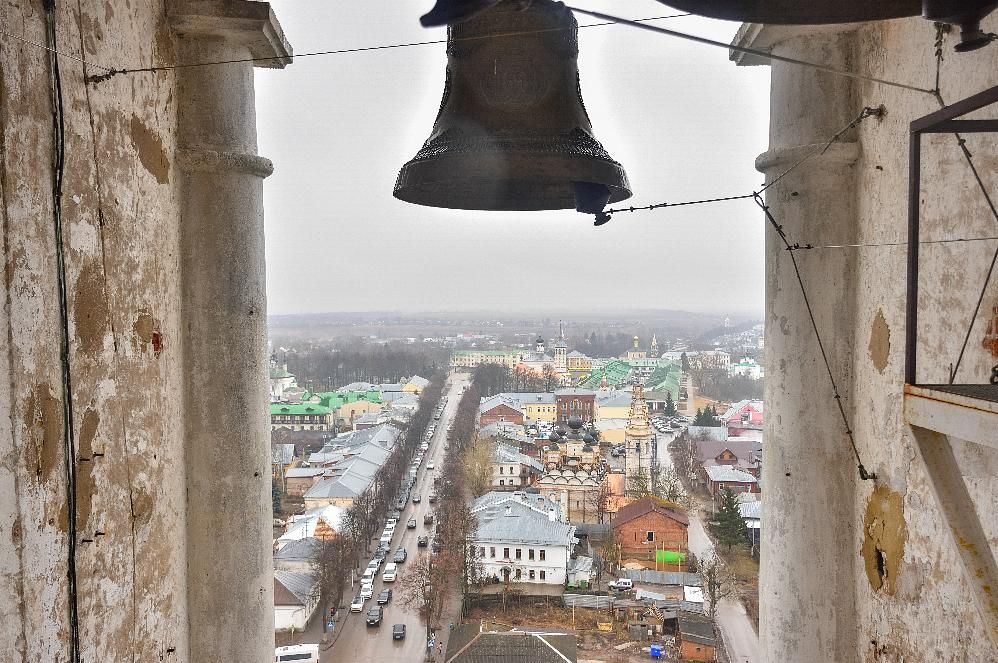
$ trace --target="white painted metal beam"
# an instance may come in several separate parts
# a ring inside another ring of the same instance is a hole
[[[914,427],[918,427],[965,440],[994,449],[998,450],[998,403],[947,392],[923,386],[905,385],[904,414],[906,423]]]

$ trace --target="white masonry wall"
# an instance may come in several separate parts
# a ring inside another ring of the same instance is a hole
[[[763,526],[760,635],[765,661],[812,663],[998,661],[965,578],[953,543],[902,416],[906,246],[800,250],[796,255],[863,463],[878,479],[861,481],[788,256],[774,231],[767,227],[766,422],[763,478],[767,505]],[[820,245],[905,242],[907,238],[908,124],[939,107],[932,95],[819,73],[790,64],[772,64],[771,149],[756,162],[770,180],[836,133],[866,106],[885,106],[884,118],[870,118],[767,192],[767,202],[792,243]],[[936,70],[933,23],[919,18],[840,28],[792,28],[743,26],[735,43],[932,89]],[[949,365],[955,360],[996,243],[990,242],[922,245],[919,341],[920,381],[945,382]],[[923,146],[922,239],[995,236],[996,225],[951,134],[926,139]],[[954,54],[955,32],[945,36],[940,92],[949,103],[998,84],[998,42],[974,53]],[[960,447],[957,454],[994,554],[998,541],[998,457],[980,447]],[[998,299],[998,283],[994,277],[974,329],[956,382],[985,383],[998,359],[982,345]],[[992,196],[998,194],[998,135],[966,135],[968,146]],[[998,32],[998,14],[984,22],[984,32]],[[974,116],[998,118],[998,107]],[[736,56],[744,64],[762,64],[751,57]]]

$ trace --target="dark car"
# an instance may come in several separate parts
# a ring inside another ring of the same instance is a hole
[[[393,640],[400,640],[405,639],[406,633],[406,624],[393,624],[392,634]]]
[[[370,609],[367,613],[366,622],[368,626],[379,626],[383,618],[383,609],[380,605]]]
[[[397,550],[394,556],[393,561],[397,564],[405,562],[407,558],[407,550],[401,547],[397,549]]]
[[[412,503],[417,504],[421,502],[421,497],[418,493],[412,497]]]
[[[423,535],[418,537],[417,542],[417,546],[420,547],[425,547],[427,546],[429,541],[427,536]]]
[[[397,510],[395,510],[391,512],[390,517],[396,520],[397,521],[401,519],[401,511]]]
[[[423,519],[424,525],[428,525],[433,523],[434,517],[433,513],[431,512],[425,514]]]
[[[428,500],[431,504],[435,503],[437,499],[437,495],[435,493],[431,493],[429,496]]]
[[[399,499],[396,503],[396,511],[400,511],[404,509],[406,505],[404,500],[403,499]]]
[[[386,604],[390,602],[392,598],[392,589],[383,589],[379,594],[377,598],[377,604],[382,605]]]
[[[431,546],[431,551],[434,553],[439,553],[441,549],[441,547],[440,543],[436,540],[434,540]]]
[[[410,529],[415,529],[417,525],[417,522],[415,518],[410,518],[407,523],[407,528]]]

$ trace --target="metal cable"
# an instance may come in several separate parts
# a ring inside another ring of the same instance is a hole
[[[69,617],[69,636],[70,662],[79,663],[80,658],[77,576],[76,571],[77,523],[75,457],[75,425],[73,413],[72,383],[70,361],[69,314],[63,241],[62,208],[63,181],[65,165],[65,120],[56,26],[55,0],[44,0],[46,36],[48,45],[51,88],[53,147],[53,178],[52,187],[53,221],[60,330],[60,357],[63,410],[63,444],[67,514],[67,586]]]
[[[996,247],[979,294],[960,349],[956,363],[951,367],[949,377],[949,384],[953,384],[968,345],[972,331],[987,292],[995,267],[998,262],[998,247]],[[973,155],[966,145],[966,140],[958,133],[954,133],[959,148],[993,217],[998,221],[998,210],[973,160]],[[941,67],[943,60],[943,45],[949,26],[936,22],[936,38],[934,43],[935,49],[936,64],[934,97],[941,108],[946,106],[941,91]]]
[[[309,52],[284,56],[254,57],[225,60],[135,68],[107,69],[105,74],[88,77],[88,82],[101,82],[119,74],[143,73],[229,64],[285,60],[317,56],[352,53],[448,43],[446,39],[352,48]],[[459,42],[472,41],[503,37],[525,36],[574,29],[574,27],[554,27],[536,30],[509,32],[487,35],[456,38],[452,41]],[[686,17],[690,13],[675,14],[636,19],[637,23],[659,20]],[[579,29],[615,25],[617,21],[606,21],[604,22],[577,26]]]
[[[595,215],[596,220],[595,225],[599,226],[608,222],[613,213],[643,211],[648,211],[661,208],[684,206],[753,198],[780,182],[785,177],[811,159],[824,153],[848,131],[857,126],[868,117],[882,117],[886,112],[885,106],[881,105],[877,107],[866,107],[851,121],[827,140],[803,156],[769,182],[756,191],[747,194],[719,197],[674,203],[660,203],[637,207],[632,207],[609,209]]]
[[[830,365],[801,273],[794,252],[782,226],[778,224],[760,195],[756,194],[754,198],[755,202],[761,208],[770,224],[774,229],[788,250],[795,273],[825,367],[831,386],[834,399],[838,407],[850,445],[857,463],[861,480],[876,480],[876,475],[867,471],[860,457],[850,424]]]
[[[0,35],[2,35],[57,55],[61,57],[65,57],[95,68],[101,69],[108,72],[113,70],[111,68],[88,61],[81,57],[67,53],[59,51],[52,47],[32,41],[3,29],[0,27]]]
[[[606,21],[610,21],[702,44],[723,48],[727,50],[745,53],[768,59],[816,69],[828,73],[928,94],[933,94],[933,90],[912,85],[865,75],[821,64],[773,54],[768,52],[755,49],[726,43],[707,38],[645,24],[633,20],[575,7],[568,5],[569,10]]]

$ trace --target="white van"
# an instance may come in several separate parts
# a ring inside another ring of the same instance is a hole
[[[378,570],[375,568],[368,567],[364,572],[361,578],[361,584],[373,583],[374,578]]]
[[[283,663],[287,662],[302,663],[319,663],[319,644],[302,644],[279,647],[275,649],[275,663]]]
[[[608,582],[608,588],[613,590],[622,591],[631,590],[633,587],[633,583],[632,579],[626,578],[621,578],[614,581]]]
[[[384,569],[382,578],[384,582],[394,582],[396,579],[397,567],[397,563],[387,563]]]

